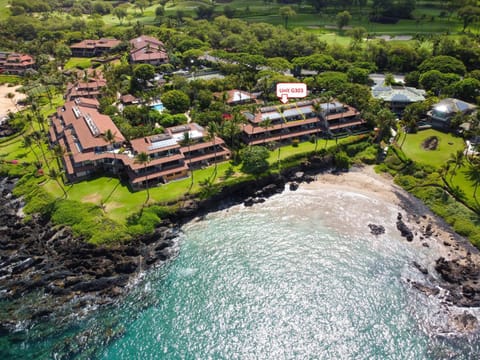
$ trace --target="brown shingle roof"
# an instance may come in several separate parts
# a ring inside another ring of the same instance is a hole
[[[103,39],[96,40],[86,39],[81,41],[81,42],[70,45],[70,48],[83,49],[91,49],[99,47],[104,48],[113,48],[121,43],[121,41],[116,39],[110,38],[101,38]]]
[[[99,147],[106,146],[107,143],[102,136],[107,130],[111,130],[115,137],[117,142],[123,142],[125,139],[117,127],[110,118],[111,117],[99,113],[97,109],[95,108],[83,106],[81,102],[70,101],[65,103],[64,107],[59,111],[57,111],[57,116],[62,117],[66,128],[70,125],[73,127],[76,137],[83,150],[92,149]]]

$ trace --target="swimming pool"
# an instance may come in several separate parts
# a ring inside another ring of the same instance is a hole
[[[152,109],[158,110],[156,111],[161,112],[165,109],[165,108],[163,104],[162,103],[158,103],[154,105],[153,104]]]

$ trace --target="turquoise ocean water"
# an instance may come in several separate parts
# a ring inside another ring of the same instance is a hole
[[[251,208],[240,206],[210,214],[204,219],[186,225],[179,240],[179,256],[164,266],[148,272],[128,297],[110,309],[98,311],[81,319],[42,325],[2,340],[3,358],[110,359],[451,359],[471,359],[480,357],[480,342],[478,337],[458,337],[445,330],[445,318],[439,300],[427,298],[411,289],[406,279],[422,279],[420,274],[411,264],[413,260],[427,264],[433,255],[427,249],[413,245],[400,238],[394,224],[398,209],[392,205],[358,193],[301,189],[296,192],[286,192]],[[386,234],[377,237],[369,233],[368,222],[386,226]]]

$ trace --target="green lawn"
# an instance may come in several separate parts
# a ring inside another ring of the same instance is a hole
[[[77,68],[75,69],[86,69],[90,67],[91,65],[91,59],[87,58],[81,58],[71,57],[64,66],[65,70]]]
[[[12,75],[0,74],[0,84],[15,84],[13,85],[21,84],[22,78],[18,76],[14,75]]]
[[[132,192],[128,186],[121,184],[117,178],[103,177],[90,180],[86,180],[66,187],[69,199],[84,202],[88,202],[97,205],[105,203],[106,215],[114,220],[124,223],[127,217],[140,210],[145,202],[147,194],[146,190]],[[190,177],[173,181],[166,184],[160,184],[149,189],[150,193],[150,202],[155,203],[155,202],[164,203],[181,199],[189,189],[191,181]],[[214,167],[210,167],[194,171],[194,185],[191,192],[196,192],[200,190],[199,182],[203,181],[212,175]],[[46,190],[57,197],[61,197],[63,193],[55,181],[49,180],[43,185]],[[229,162],[218,164],[218,170],[217,182],[221,181],[222,177],[230,166]]]
[[[10,15],[10,11],[8,7],[6,6],[8,5],[10,1],[8,0],[0,0],[0,20],[4,20],[5,19]]]
[[[413,35],[419,33],[436,33],[457,32],[461,30],[461,24],[456,16],[446,17],[439,17],[441,11],[439,7],[433,7],[429,4],[419,4],[414,12],[414,17],[422,20],[401,20],[395,24],[387,24],[371,23],[368,18],[368,9],[350,8],[353,18],[349,26],[364,26],[370,34],[405,35]],[[222,14],[225,6],[235,9],[235,18],[239,18],[249,22],[264,22],[276,25],[283,25],[284,21],[279,14],[279,9],[287,4],[278,4],[274,2],[266,2],[255,0],[233,0],[226,3],[219,2],[215,3],[215,16]],[[288,26],[291,30],[296,27],[301,27],[316,31],[320,34],[325,32],[325,26],[336,26],[335,14],[340,10],[330,7],[319,13],[312,12],[312,8],[304,4],[300,5],[290,4],[297,14],[288,20]],[[144,24],[155,24],[155,10],[158,4],[154,4],[145,9],[142,14],[133,4],[127,9],[127,17],[120,22],[112,13],[101,17],[107,25],[118,27],[131,25],[137,21]],[[165,7],[165,15],[170,16],[181,10],[184,14],[195,18],[196,14],[195,10],[200,4],[211,5],[209,1],[176,1],[168,1]],[[343,32],[334,31],[338,33],[343,36]]]
[[[459,150],[463,150],[465,146],[463,139],[449,134],[430,129],[421,131],[415,134],[408,134],[406,139],[402,147],[402,149],[406,156],[419,163],[428,164],[439,167],[449,159],[450,155]],[[422,144],[428,137],[436,136],[439,140],[438,146],[436,150],[425,150],[422,146]],[[401,143],[403,138],[403,134],[398,142]]]

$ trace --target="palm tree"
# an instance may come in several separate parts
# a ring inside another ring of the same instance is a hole
[[[144,166],[145,178],[145,182],[147,193],[147,197],[145,203],[145,204],[148,203],[150,196],[149,192],[148,177],[147,167],[151,160],[149,155],[145,152],[141,152],[136,155],[135,159],[135,163],[141,164]]]
[[[44,126],[46,119],[45,121],[45,117],[40,114],[39,113],[36,117],[37,121],[39,124],[42,132],[45,133],[45,124]]]
[[[313,108],[317,117],[320,118],[322,109],[321,104],[320,102],[314,101],[312,105]],[[318,134],[316,130],[314,133],[315,141],[314,155],[315,153],[316,155],[318,144]]]
[[[480,184],[480,163],[478,163],[473,165],[469,165],[468,169],[466,171],[466,176],[468,180],[472,183],[474,187],[474,191],[473,195],[475,199],[475,200],[478,204],[478,200],[476,196],[477,189]]]
[[[42,144],[43,146],[42,142],[43,138],[41,132],[37,131],[33,131],[31,135],[33,140],[34,140],[39,148],[40,148],[45,164],[46,165],[48,170],[50,171],[49,161],[48,161],[44,150]]]
[[[291,17],[296,15],[296,12],[289,6],[284,6],[279,9],[279,15],[283,18],[284,22],[285,29],[287,28],[288,24],[288,19]]]
[[[26,136],[24,136],[23,140],[23,144],[25,147],[29,147],[34,155],[36,159],[38,164],[42,164],[41,163],[40,159],[38,155],[34,150],[33,146],[33,142],[32,137]]]
[[[208,135],[208,139],[212,141],[214,149],[214,170],[212,176],[212,182],[214,181],[217,175],[217,163],[216,158],[217,150],[216,141],[216,137],[219,131],[218,125],[215,122],[211,121],[208,125],[207,129]]]
[[[464,161],[464,154],[462,150],[459,150],[455,153],[450,155],[450,159],[447,162],[454,164],[454,168],[451,171],[450,183],[451,182],[452,182],[453,177],[456,173],[456,171],[459,167],[463,165]]]
[[[271,119],[268,117],[260,123],[261,127],[265,128],[264,137],[264,144],[267,142],[268,130],[270,127],[274,127],[273,126]]]
[[[285,108],[282,106],[280,106],[279,111],[279,112],[281,116],[280,123],[281,121],[280,136],[279,140],[280,146],[278,147],[277,160],[277,165],[280,170],[280,156],[281,148],[282,144],[283,126],[286,122],[286,120],[284,116],[284,112]]]
[[[67,154],[67,152],[65,148],[58,144],[53,147],[53,150],[55,157],[59,163],[60,165],[60,163],[59,159],[63,158],[63,156]]]
[[[447,184],[445,177],[448,173],[450,169],[450,163],[446,162],[442,164],[439,169],[438,172],[440,176],[443,181],[443,182]]]
[[[192,161],[192,157],[190,153],[190,148],[193,143],[193,139],[191,138],[189,130],[183,133],[183,138],[181,142],[181,146],[187,146],[188,148],[189,170],[190,168],[191,181],[190,186],[188,192],[190,192],[193,186],[194,180],[194,174],[191,161]]]
[[[54,180],[56,182],[63,192],[65,198],[67,198],[68,195],[64,187],[61,183],[59,179],[61,176],[61,172],[54,168],[50,168],[48,173],[50,178]]]
[[[112,145],[112,149],[115,142],[115,134],[109,129],[108,128],[102,136],[105,141],[111,145]],[[114,162],[113,167],[113,171],[115,175],[116,173],[116,156],[115,149],[113,149]]]

